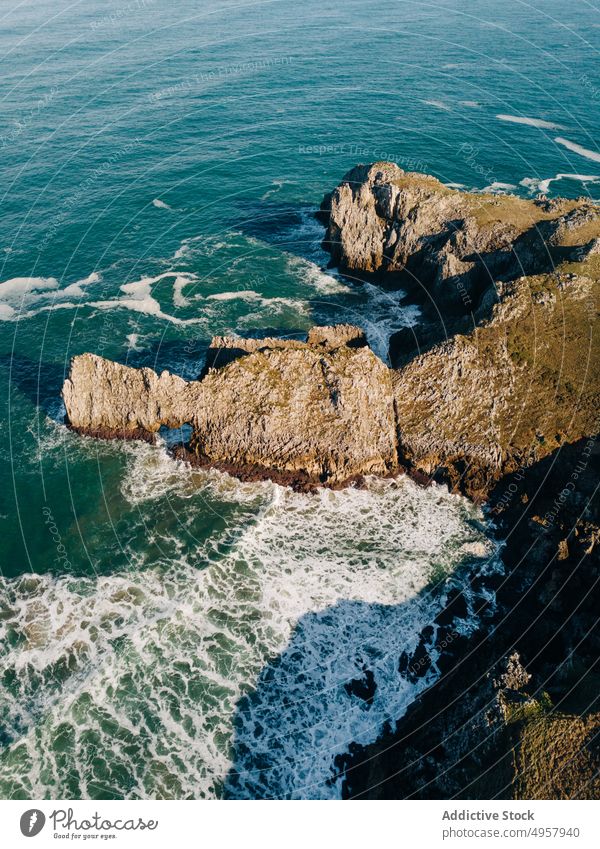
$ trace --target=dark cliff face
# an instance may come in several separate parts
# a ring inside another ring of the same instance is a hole
[[[597,604],[600,576],[600,501],[597,494],[600,452],[595,440],[587,438],[503,479],[491,495],[490,512],[505,543],[502,555],[506,574],[496,577],[496,610],[481,631],[468,639],[436,635],[447,643],[441,666],[442,676],[375,745],[364,748],[355,746],[339,766],[346,771],[346,796],[362,798],[600,798],[600,771],[600,632]]]

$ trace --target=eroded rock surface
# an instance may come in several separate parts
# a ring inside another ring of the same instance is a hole
[[[397,370],[387,368],[364,343],[364,337],[355,327],[313,328],[307,341],[216,337],[210,346],[218,362],[222,352],[230,358],[225,366],[209,368],[202,380],[188,382],[169,374],[122,366],[88,354],[75,358],[63,391],[69,422],[74,428],[98,435],[137,436],[189,422],[193,428],[189,456],[195,462],[217,465],[235,473],[267,475],[287,482],[308,481],[335,484],[366,474],[389,474],[404,468],[444,482],[480,501],[503,475],[542,459],[560,446],[597,433],[600,392],[597,377],[600,360],[598,334],[593,332],[600,301],[600,285],[593,278],[568,274],[525,277],[501,285],[501,299],[488,319],[468,335],[457,335]]]
[[[358,337],[346,327],[337,337],[332,327],[313,332],[315,343],[275,340],[214,339],[211,348],[235,351],[235,358],[221,369],[211,368],[202,380],[188,382],[164,371],[160,376],[150,369],[134,369],[88,354],[73,358],[69,377],[62,391],[70,426],[77,430],[100,436],[142,436],[156,432],[162,424],[174,428],[189,422],[193,428],[188,458],[196,462],[218,466],[247,475],[252,471],[290,482],[305,481],[338,484],[363,474],[387,474],[398,469],[391,371],[366,347],[349,347]]]
[[[324,200],[320,215],[328,224],[324,244],[341,271],[376,273],[403,273],[406,280],[412,282],[426,304],[433,301],[437,307],[459,313],[476,311],[483,294],[497,282],[551,270],[562,261],[583,259],[593,249],[600,234],[600,208],[586,199],[529,200],[509,195],[460,192],[446,186],[432,176],[404,171],[392,162],[381,162],[353,168]]]
[[[503,284],[501,301],[494,307],[491,319],[466,336],[458,335],[415,359],[393,374],[402,457],[425,473],[441,477],[474,497],[485,499],[494,482],[507,473],[543,458],[561,445],[599,431],[600,391],[597,375],[600,362],[600,344],[596,330],[600,300],[600,285],[590,278],[567,275],[540,275]]]
[[[75,430],[109,436],[140,436],[143,432],[154,433],[162,426],[177,427],[189,420],[190,411],[194,409],[199,399],[199,385],[188,382],[164,370],[160,375],[148,367],[139,369],[125,366],[90,353],[72,358],[69,377],[64,383],[62,393],[70,426]]]

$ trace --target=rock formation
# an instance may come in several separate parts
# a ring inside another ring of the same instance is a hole
[[[514,197],[456,192],[428,175],[406,173],[390,162],[354,168],[324,202],[322,212],[328,219],[326,242],[341,268],[388,275],[412,273],[436,303],[448,303],[459,291],[473,306],[469,323],[459,319],[450,338],[437,343],[431,332],[422,353],[415,357],[409,337],[418,345],[432,311],[422,327],[402,330],[395,348],[404,348],[403,367],[390,370],[368,349],[363,331],[351,325],[312,328],[307,340],[214,337],[200,381],[187,382],[170,374],[129,368],[89,355],[75,358],[63,391],[70,426],[95,435],[148,436],[163,426],[193,425],[188,455],[194,462],[217,465],[244,476],[259,474],[285,481],[337,485],[361,475],[393,473],[404,467],[445,482],[477,499],[484,499],[500,477],[550,454],[560,446],[597,433],[600,392],[597,377],[600,354],[595,326],[600,302],[600,216],[598,206],[583,200],[530,201]]]
[[[600,284],[590,278],[559,274],[524,278],[500,285],[501,300],[493,309],[491,318],[467,335],[458,335],[416,358],[394,373],[394,390],[400,440],[399,453],[405,463],[444,480],[475,497],[484,499],[496,480],[508,473],[543,458],[562,445],[599,432],[600,388],[597,375],[600,362],[600,341],[594,325],[598,318]]]
[[[164,371],[160,376],[150,369],[134,369],[88,354],[74,358],[62,392],[70,427],[96,436],[147,437],[163,426],[178,427],[187,422],[194,428],[187,457],[194,462],[220,467],[243,475],[267,476],[293,484],[320,483],[336,485],[365,474],[387,474],[398,469],[397,445],[391,372],[367,347],[352,347],[363,342],[362,331],[345,325],[341,329],[313,328],[310,342],[277,339],[249,340],[216,337],[210,346],[213,351],[223,350],[235,357],[224,367],[209,369],[202,380],[187,382]]]
[[[333,263],[343,271],[402,275],[403,282],[421,290],[420,299],[446,311],[462,313],[476,310],[483,296],[496,282],[552,270],[560,262],[582,259],[595,249],[595,241],[600,235],[600,208],[586,199],[537,201],[506,195],[460,192],[446,186],[432,176],[404,171],[393,163],[380,162],[369,165],[358,165],[346,174],[339,186],[323,200],[320,216],[327,224],[324,246],[330,251]]]
[[[600,206],[586,199],[529,200],[509,195],[461,192],[447,187],[429,175],[405,172],[393,163],[382,162],[357,166],[347,173],[338,187],[324,198],[319,216],[327,225],[324,247],[331,252],[331,263],[356,277],[365,276],[408,292],[407,300],[421,304],[420,324],[397,331],[390,339],[390,362],[398,367],[456,333],[467,334],[482,320],[490,317],[493,305],[501,296],[498,283],[540,273],[572,272],[597,278],[600,274]]]
[[[158,375],[150,368],[138,369],[124,366],[93,354],[88,353],[72,358],[69,377],[64,383],[62,393],[70,426],[75,430],[97,436],[131,438],[143,438],[159,430],[160,426],[177,427],[189,420],[189,411],[195,406],[198,399],[198,385],[186,381],[165,371]]]
[[[597,369],[600,358],[598,335],[592,332],[600,296],[598,283],[590,277],[559,274],[524,278],[501,285],[501,300],[493,309],[491,318],[465,336],[459,335],[416,358],[399,370],[388,369],[365,344],[362,332],[353,327],[313,328],[307,341],[218,337],[211,342],[212,364],[201,380],[188,382],[170,374],[126,367],[89,354],[74,358],[63,392],[69,424],[76,430],[102,436],[148,437],[162,426],[177,427],[186,422],[193,426],[188,456],[194,462],[214,465],[244,476],[259,475],[297,484],[322,483],[337,485],[361,475],[395,473],[404,467],[441,481],[482,501],[499,478],[519,467],[543,458],[561,445],[597,433],[600,402]]]

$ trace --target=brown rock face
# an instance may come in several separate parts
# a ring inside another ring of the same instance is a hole
[[[391,372],[367,347],[352,348],[342,344],[331,347],[334,331],[326,327],[321,335],[316,334],[320,344],[263,340],[235,340],[237,358],[221,369],[211,369],[202,381],[187,382],[164,371],[160,376],[150,369],[132,369],[89,354],[73,358],[69,379],[64,383],[63,394],[69,423],[74,429],[102,436],[138,436],[157,431],[161,425],[176,427],[189,422],[193,427],[189,459],[247,473],[249,469],[283,479],[338,484],[363,474],[386,474],[398,468]],[[340,336],[352,342],[357,335],[344,329]],[[248,341],[255,350],[246,354],[242,348]],[[212,347],[217,349],[223,340],[216,339]]]
[[[478,500],[485,500],[490,490],[503,475],[542,459],[560,446],[597,433],[600,392],[597,378],[600,355],[598,336],[592,332],[600,301],[600,284],[591,278],[557,274],[524,278],[503,285],[491,318],[466,336],[458,335],[409,362],[402,370],[388,369],[368,347],[351,347],[364,341],[357,328],[313,328],[308,343],[290,340],[215,338],[210,350],[229,354],[231,361],[219,368],[209,368],[202,381],[187,382],[166,372],[128,368],[88,354],[74,359],[63,393],[70,425],[95,435],[136,436],[188,422],[193,426],[190,459],[247,475],[252,472],[282,480],[338,484],[360,475],[393,473],[403,467],[444,482]]]
[[[199,399],[199,385],[187,382],[165,371],[159,376],[150,368],[137,369],[125,366],[88,353],[72,359],[69,378],[64,383],[62,393],[70,426],[74,429],[82,431],[104,431],[109,437],[113,431],[124,437],[129,432],[136,434],[140,431],[154,433],[163,425],[177,427],[189,420],[189,414]]]
[[[324,482],[339,482],[357,475],[387,473],[397,468],[396,435],[390,370],[367,348],[320,350],[298,344],[298,348],[267,348],[237,360],[221,370],[209,372],[202,382],[204,403],[196,411],[191,447],[200,456],[211,462],[260,467],[277,471],[306,474],[312,479]]]
[[[437,474],[475,498],[485,498],[491,486],[503,475],[541,459],[564,443],[570,443],[598,431],[600,343],[593,328],[598,319],[600,285],[589,278],[564,275],[540,276],[517,280],[503,286],[501,302],[494,307],[492,318],[466,336],[458,335],[410,362],[393,376],[402,455],[426,474]]]

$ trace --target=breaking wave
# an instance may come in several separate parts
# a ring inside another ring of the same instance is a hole
[[[401,653],[414,651],[423,627],[432,623],[471,545],[494,559],[476,508],[441,488],[421,489],[407,479],[369,482],[367,489],[301,495],[268,483],[242,484],[220,473],[184,471],[159,448],[130,444],[122,491],[133,509],[170,554],[152,561],[141,551],[129,551],[131,568],[111,575],[80,578],[31,575],[1,580],[0,665],[6,686],[0,693],[1,736],[6,746],[0,758],[0,791],[3,796],[112,798],[292,797],[337,798],[341,792],[333,761],[353,741],[374,741],[389,717],[398,717],[421,690],[437,676],[435,648],[430,649],[432,666],[422,677],[410,679],[397,665]],[[368,673],[374,686],[372,698],[365,700],[352,685]],[[457,626],[468,633],[475,620],[470,600],[468,616]],[[203,527],[209,514],[216,517],[211,534]]]

